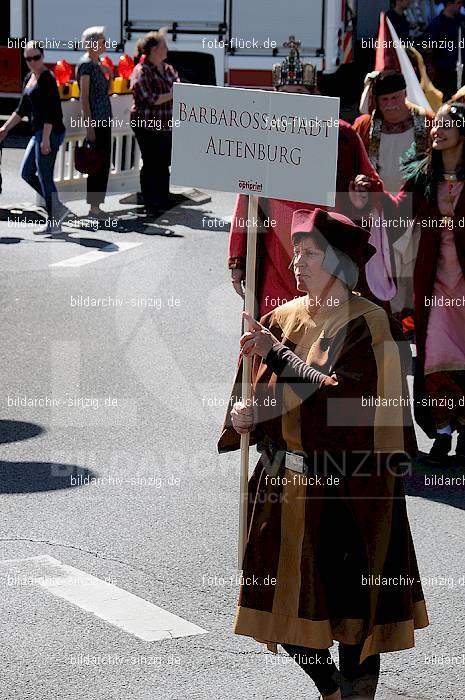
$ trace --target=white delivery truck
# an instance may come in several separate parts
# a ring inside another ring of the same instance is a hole
[[[170,0],[169,4],[156,0],[80,0],[71,3],[67,0],[9,0],[9,36],[0,48],[0,98],[17,97],[26,68],[22,59],[22,41],[33,38],[44,42],[46,62],[52,66],[61,58],[75,65],[82,50],[79,44],[82,30],[87,26],[104,25],[111,45],[108,56],[116,64],[122,52],[132,55],[136,40],[152,29],[166,27],[170,52],[169,59],[178,69],[184,80],[205,84],[263,87],[271,87],[271,66],[287,54],[286,42],[292,34],[301,42],[301,56],[317,65],[318,70],[328,74],[335,73],[342,64],[351,62],[353,58],[353,31],[357,0],[294,0],[286,5],[276,0],[195,0]]]

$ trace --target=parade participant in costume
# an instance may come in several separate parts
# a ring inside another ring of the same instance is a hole
[[[418,249],[414,270],[414,312],[417,350],[416,372],[414,386],[416,419],[425,432],[435,440],[430,453],[431,460],[443,460],[450,451],[452,431],[459,430],[456,455],[465,459],[465,342],[463,331],[465,324],[465,241],[463,233],[463,223],[465,215],[465,170],[464,153],[465,131],[465,106],[459,102],[443,106],[437,115],[431,132],[432,144],[426,157],[405,167],[405,172],[409,179],[397,197],[384,196],[384,208],[387,213],[390,202],[394,209],[388,216],[414,217],[418,234]],[[356,181],[361,185],[362,177]]]
[[[238,400],[227,417],[219,444],[220,452],[238,448],[238,433],[250,432],[251,444],[257,443],[262,454],[249,483],[248,539],[243,564],[244,576],[235,623],[235,633],[253,637],[275,651],[279,643],[315,682],[323,698],[374,697],[380,668],[380,653],[414,647],[414,629],[425,627],[428,622],[407,515],[401,474],[414,448],[413,432],[399,398],[406,397],[398,346],[391,336],[387,315],[379,306],[352,292],[359,272],[375,250],[367,243],[369,234],[343,215],[318,209],[295,211],[292,221],[293,262],[298,290],[303,296],[275,309],[258,323],[245,314],[254,329],[241,337],[242,354],[254,353],[252,377],[254,409]],[[328,651],[336,639],[339,643],[340,677]],[[378,407],[366,399],[377,397]]]
[[[263,315],[279,305],[300,295],[295,284],[295,279],[289,267],[292,255],[292,249],[289,232],[293,212],[302,207],[302,203],[285,200],[260,198],[259,203],[259,263],[257,275],[257,303],[259,315]],[[336,188],[336,210],[355,215],[355,210],[347,211],[348,201],[347,193],[351,182],[359,172],[376,177],[376,173],[369,163],[363,144],[348,124],[339,120],[339,147]],[[291,36],[288,45],[290,49],[289,56],[280,64],[275,65],[273,69],[273,81],[275,89],[281,91],[308,94],[318,94],[316,68],[312,64],[301,62],[298,49],[299,43]],[[247,245],[247,225],[248,199],[247,195],[238,195],[230,231],[228,266],[231,271],[233,285],[238,294],[243,295],[243,286],[245,279],[245,264]]]
[[[398,194],[404,182],[400,162],[405,153],[414,145],[418,156],[426,153],[429,140],[428,120],[435,116],[431,113],[427,113],[418,107],[407,106],[406,82],[401,72],[391,70],[370,73],[366,79],[366,86],[359,111],[369,111],[355,120],[353,127],[362,139],[373,167],[382,179],[387,190]]]
[[[429,131],[434,115],[407,102],[406,81],[400,71],[386,70],[367,75],[359,111],[366,112],[356,120],[353,127],[362,138],[373,166],[383,180],[386,189],[396,194],[405,182],[402,172],[402,161],[407,158],[420,157],[426,153],[429,142]],[[413,304],[413,293],[411,279],[411,259],[410,250],[412,246],[411,233],[407,224],[401,227],[392,226],[382,210],[374,208],[371,212],[373,222],[370,241],[377,249],[378,253],[366,272],[369,286],[375,298],[384,300],[386,309],[404,323],[405,329],[411,331],[411,316]]]

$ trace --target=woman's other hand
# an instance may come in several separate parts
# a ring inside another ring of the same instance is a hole
[[[382,190],[382,184],[381,180],[377,180],[367,175],[360,174],[356,176],[355,180],[350,182],[349,189],[349,196],[352,203],[357,209],[363,209],[367,204],[369,200],[369,193]]]
[[[234,404],[231,413],[231,417],[233,428],[239,435],[246,434],[252,430],[254,426],[254,414],[252,406],[247,406],[244,402],[240,401]]]
[[[245,297],[244,287],[245,277],[245,270],[239,268],[231,269],[231,280],[236,293],[244,299]]]
[[[6,129],[3,127],[1,127],[0,130],[0,143],[5,139],[8,133],[7,129]]]
[[[51,152],[50,140],[48,139],[43,138],[40,146],[41,154],[45,156],[50,154]]]
[[[241,356],[255,354],[265,358],[271,349],[278,341],[267,328],[258,322],[244,310],[243,315],[244,320],[248,323],[251,330],[243,334],[240,340],[241,350]]]
[[[324,386],[337,386],[338,382],[336,374],[333,373],[331,376],[326,377],[324,382]]]

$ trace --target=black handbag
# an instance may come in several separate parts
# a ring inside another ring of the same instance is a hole
[[[104,162],[104,152],[92,142],[85,139],[82,146],[76,145],[74,153],[74,161],[76,170],[82,173],[90,175],[95,175],[102,169]]]

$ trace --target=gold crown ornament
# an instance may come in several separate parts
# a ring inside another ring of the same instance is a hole
[[[284,48],[289,48],[289,54],[281,63],[273,65],[272,73],[273,75],[273,86],[276,88],[289,85],[302,85],[309,88],[316,88],[317,72],[315,65],[301,61],[300,56],[299,49],[301,42],[296,40],[294,35],[290,35],[288,41],[283,44]]]

